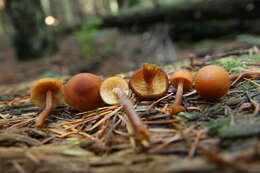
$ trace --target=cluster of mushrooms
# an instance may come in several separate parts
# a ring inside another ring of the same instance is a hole
[[[159,67],[155,65],[145,63],[141,69],[134,73],[128,82],[124,79],[118,76],[106,78],[103,82],[100,77],[90,73],[81,73],[73,76],[64,87],[62,82],[56,79],[50,78],[44,78],[36,81],[31,90],[31,102],[37,106],[43,108],[36,122],[36,127],[39,128],[43,126],[45,120],[50,113],[52,108],[53,107],[61,105],[65,102],[73,108],[79,111],[86,111],[93,110],[101,106],[105,103],[111,105],[120,104],[124,110],[129,120],[138,134],[142,135],[142,138],[148,138],[148,134],[146,129],[134,109],[134,107],[128,97],[131,89],[139,100],[148,100],[159,99],[167,94],[169,85],[171,83],[176,90],[176,95],[175,100],[169,108],[169,114],[175,115],[179,112],[185,111],[185,109],[182,105],[182,99],[184,91],[191,89],[194,84],[198,94],[205,99],[218,99],[226,95],[229,89],[231,80],[235,79],[235,76],[229,76],[228,72],[222,67],[215,65],[209,65],[200,69],[195,76],[194,80],[191,72],[186,69],[181,69],[174,72],[170,77],[170,81],[169,83],[168,75]]]

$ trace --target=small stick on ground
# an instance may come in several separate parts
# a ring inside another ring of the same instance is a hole
[[[242,78],[248,78],[252,77],[256,75],[260,75],[260,71],[247,71],[249,72],[245,72],[240,74],[236,74],[230,75],[230,80],[236,80]]]
[[[203,131],[199,131],[197,134],[197,135],[194,142],[191,147],[189,154],[189,158],[192,158],[194,155],[196,151],[197,147],[199,143],[199,139],[200,140],[203,133],[201,132]]]
[[[171,93],[159,99],[154,102],[148,107],[147,111],[149,111],[157,104],[163,100],[168,98],[169,97],[173,95],[173,93]]]

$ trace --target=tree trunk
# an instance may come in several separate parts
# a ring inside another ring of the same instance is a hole
[[[71,7],[73,10],[73,12],[75,16],[76,19],[77,17],[77,23],[79,23],[83,22],[83,21],[85,18],[85,14],[83,10],[83,2],[80,0],[76,0],[72,1],[69,1],[73,3],[71,3]]]
[[[110,0],[103,0],[103,4],[106,14],[111,15],[112,10],[111,9],[110,4]]]
[[[118,5],[120,10],[129,8],[130,7],[137,5],[139,2],[139,0],[117,0]]]
[[[45,56],[51,54],[55,50],[55,46],[52,33],[44,22],[45,15],[40,0],[6,0],[6,12],[10,20],[12,27],[12,37],[17,57],[17,59],[22,61],[25,60],[33,59]]]
[[[246,19],[255,19],[260,17],[260,0],[219,0],[209,1],[205,0],[205,1],[194,2],[169,5],[157,4],[160,8],[141,9],[137,11],[135,10],[132,12],[130,11],[127,13],[120,14],[116,16],[106,16],[103,21],[105,26],[115,26],[124,27],[128,28],[133,25],[147,25],[160,22],[171,21],[172,23],[176,22],[185,21],[196,21],[219,20],[231,19],[235,18]],[[118,0],[120,6],[123,0]]]
[[[96,15],[98,16],[102,16],[99,5],[99,1],[97,0],[93,1],[94,4],[93,5],[94,10]]]

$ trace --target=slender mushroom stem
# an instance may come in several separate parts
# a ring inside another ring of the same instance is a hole
[[[174,103],[180,105],[182,104],[183,90],[183,79],[180,79],[178,85],[177,89],[176,98]]]
[[[184,109],[182,105],[183,91],[183,81],[184,83],[183,79],[180,79],[178,83],[177,91],[176,93],[176,97],[174,102],[172,106],[171,114],[174,115],[177,113],[184,111]]]
[[[120,105],[122,106],[128,118],[136,133],[135,135],[140,139],[143,146],[148,147],[150,142],[149,135],[148,131],[143,123],[139,117],[134,109],[134,107],[130,100],[129,100],[124,92],[119,88],[114,88],[113,91],[117,96],[119,100]]]
[[[44,109],[40,114],[36,123],[36,127],[39,128],[41,128],[43,125],[45,120],[48,116],[51,111],[52,107],[52,91],[50,90],[48,90],[46,94],[46,104]]]
[[[194,54],[190,54],[188,57],[188,58],[190,61],[190,67],[193,68],[194,68],[195,64],[194,65],[194,61],[196,57]]]
[[[158,67],[157,67],[154,65],[145,63],[143,66],[143,76],[145,83],[146,81],[147,87],[147,88],[151,90],[153,89],[152,82],[153,84],[153,80],[156,74],[159,70]]]

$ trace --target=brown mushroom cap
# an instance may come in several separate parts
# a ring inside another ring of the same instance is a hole
[[[228,92],[230,85],[230,78],[228,72],[223,68],[219,66],[215,65],[209,65],[200,69],[197,73],[195,77],[195,87],[199,95],[204,98],[209,99],[217,99],[222,97]]]
[[[171,81],[174,87],[177,88],[178,88],[178,84],[181,79],[183,80],[183,88],[187,90],[192,88],[193,84],[193,80],[192,75],[190,71],[186,69],[180,69],[176,71],[172,74],[171,79]]]
[[[102,82],[100,90],[100,93],[101,97],[105,103],[113,105],[114,104],[118,104],[119,102],[118,98],[117,97],[114,93],[113,90],[114,88],[118,88],[122,90],[122,91],[126,93],[126,95],[128,94],[129,90],[128,83],[123,78],[119,77],[111,77]]]
[[[48,90],[52,91],[52,105],[53,107],[58,106],[64,103],[63,90],[63,83],[56,79],[52,78],[44,78],[35,82],[31,90],[31,102],[37,106],[42,108],[45,107],[46,101],[46,94]]]
[[[147,81],[145,81],[144,76],[144,72],[143,68],[134,73],[129,82],[129,85],[130,87],[137,96],[138,98],[147,100],[152,99],[156,99],[161,97],[167,94],[169,83],[167,74],[160,68],[156,66],[156,68],[157,72],[151,75],[153,78],[152,82],[151,80],[152,89],[149,89],[148,85],[147,87]]]
[[[89,73],[81,73],[74,76],[70,79],[66,85],[64,90],[65,100],[67,104],[68,104],[75,109],[81,111],[87,111],[95,109],[103,104],[103,102],[100,96],[99,92],[102,81],[99,77],[93,74]]]

